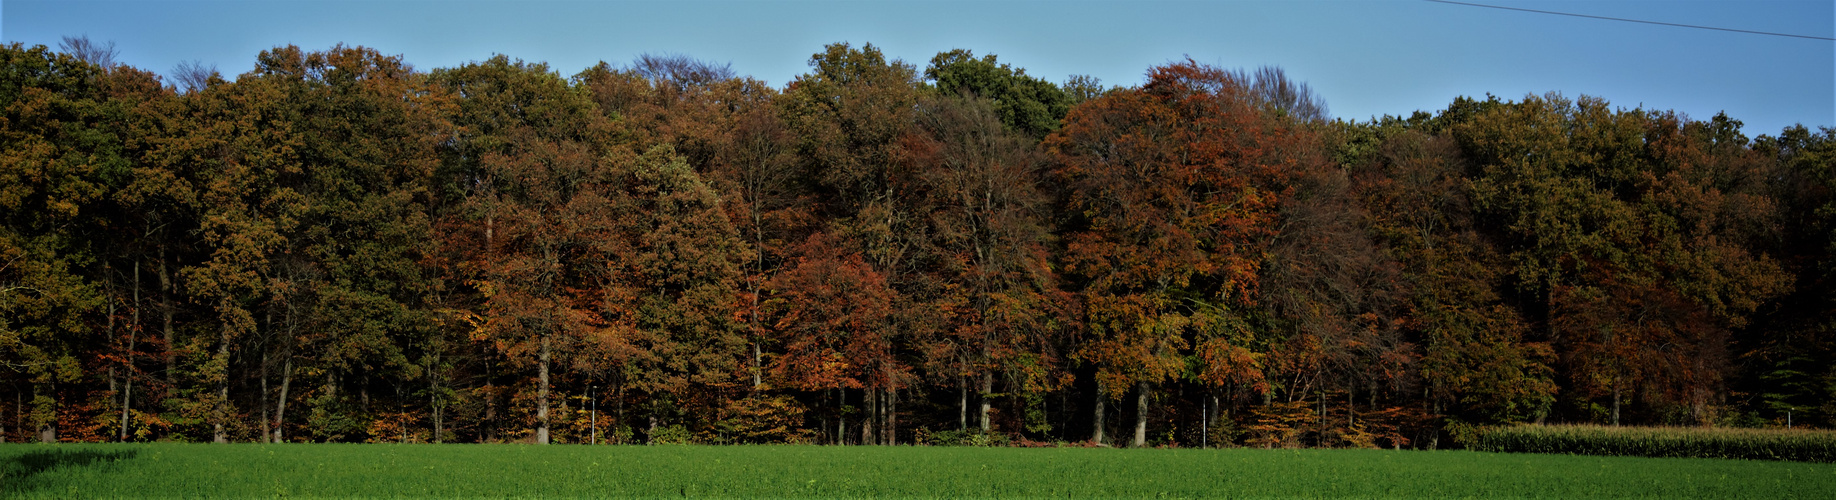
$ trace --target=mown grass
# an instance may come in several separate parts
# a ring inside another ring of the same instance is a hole
[[[1481,429],[1471,447],[1483,451],[1657,457],[1679,457],[1836,462],[1836,432],[1815,430],[1747,429],[1656,427],[1620,427],[1589,425],[1522,425]]]
[[[364,497],[397,496],[482,497],[1183,497],[1463,497],[1836,498],[1836,465],[1795,462],[1507,454],[1460,451],[1310,450],[1156,450],[972,448],[936,447],[695,446],[355,445],[252,445],[149,444],[141,445],[0,445],[0,497]]]

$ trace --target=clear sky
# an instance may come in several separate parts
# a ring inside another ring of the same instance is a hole
[[[1619,107],[1676,110],[1699,120],[1723,111],[1745,122],[1748,135],[1773,134],[1788,125],[1836,126],[1836,42],[1589,19],[1407,0],[1337,1],[675,1],[671,2],[335,0],[174,1],[0,0],[0,41],[56,46],[61,36],[86,34],[94,41],[115,41],[121,62],[164,73],[187,59],[216,65],[228,77],[249,70],[260,50],[287,43],[318,51],[341,41],[400,55],[420,69],[449,67],[499,54],[546,63],[568,76],[602,60],[620,64],[642,53],[679,53],[733,65],[738,72],[781,85],[807,71],[808,58],[831,42],[871,43],[921,69],[935,53],[958,47],[995,55],[1035,76],[1058,82],[1075,73],[1096,76],[1108,84],[1137,85],[1148,67],[1185,57],[1230,68],[1277,64],[1324,96],[1334,116],[1349,119],[1443,109],[1454,97],[1492,94],[1511,99],[1553,91],[1604,97]],[[1836,8],[1830,0],[1611,0],[1585,1],[1467,0],[1474,3],[1736,29],[1836,38]]]

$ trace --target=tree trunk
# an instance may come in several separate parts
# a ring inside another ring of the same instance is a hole
[[[140,262],[136,260],[134,266],[133,310],[128,349],[124,357],[124,364],[126,372],[121,408],[121,412],[119,441],[126,442],[130,425],[130,415],[133,375],[134,367],[133,362],[135,349],[137,345],[137,335],[140,325]]]
[[[112,344],[116,335],[116,326],[115,321],[116,313],[115,294],[112,286],[113,276],[109,269],[105,265],[104,274],[108,284],[103,292],[107,300],[106,315],[106,332]],[[109,394],[114,395],[121,395],[119,377],[125,373],[118,373],[117,367],[109,366],[108,371]]]
[[[1616,427],[1620,425],[1621,391],[1616,380],[1614,383],[1612,399],[1613,398],[1611,414],[1612,425]]]
[[[488,383],[485,387],[484,395],[486,406],[484,420],[485,424],[484,435],[484,440],[487,442],[497,441],[499,437],[496,431],[496,400],[495,391],[493,386]]]
[[[54,387],[47,387],[43,392],[49,394],[53,401],[50,409],[51,417],[49,421],[40,421],[38,424],[38,435],[40,443],[54,443],[58,442],[56,431],[56,392]],[[38,402],[35,396],[35,407]]]
[[[968,384],[966,380],[961,380],[959,386],[959,430],[966,430],[967,400],[967,396]]]
[[[991,424],[989,416],[991,405],[991,398],[993,386],[993,372],[984,367],[980,390],[979,423],[982,433],[986,434],[991,431]]]
[[[174,387],[174,375],[176,358],[174,346],[175,338],[173,323],[174,307],[172,303],[172,286],[165,257],[165,250],[163,245],[160,250],[158,276],[161,293],[161,311],[162,331],[164,346],[165,381],[168,388]]]
[[[1106,394],[1102,382],[1098,381],[1096,385],[1096,390],[1094,394],[1094,406],[1092,442],[1099,445],[1103,444],[1105,438],[1104,434],[1105,430],[1105,407]]]
[[[882,443],[888,445],[897,445],[897,413],[896,409],[897,399],[897,388],[887,390],[887,395],[885,425],[885,437],[882,439]]]
[[[284,425],[292,372],[291,353],[289,352],[284,356],[282,375],[278,398],[276,402],[276,407],[271,443],[284,443]]]
[[[761,349],[759,343],[755,341],[751,344],[752,350],[752,389],[756,391],[762,384],[762,369],[761,362],[762,358]],[[756,292],[755,295],[753,308],[756,313],[757,307]],[[755,325],[754,330],[755,337],[759,336]]]
[[[272,435],[270,415],[270,411],[269,374],[267,368],[267,363],[263,362],[260,378],[260,416],[261,442],[266,443],[272,443]]]
[[[846,445],[846,425],[845,406],[846,388],[837,388],[837,401],[837,444],[839,445]]]
[[[861,428],[861,445],[867,445],[875,444],[877,421],[879,411],[878,402],[879,389],[864,389],[864,400],[865,410],[862,415],[863,421]]]
[[[549,444],[549,416],[550,364],[551,354],[550,350],[551,342],[551,334],[545,332],[542,336],[539,357],[539,384],[537,413],[538,425],[535,438],[535,444]]]
[[[229,387],[229,357],[230,335],[229,325],[226,321],[220,328],[220,340],[216,355],[223,362],[224,370],[217,382],[217,396],[216,407],[213,412],[213,442],[221,444],[227,443],[227,435],[224,423],[228,419],[229,405],[228,391]]]
[[[429,367],[428,374],[430,386],[430,407],[433,411],[432,443],[438,444],[442,442],[443,412],[444,406],[440,400],[440,381],[437,369],[440,363],[441,351],[436,350],[434,355],[433,366]]]
[[[1146,431],[1147,427],[1148,415],[1149,384],[1141,381],[1138,385],[1137,410],[1137,417],[1134,435],[1131,446],[1136,448],[1145,447]]]

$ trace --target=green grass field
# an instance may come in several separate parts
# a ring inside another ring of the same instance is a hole
[[[1479,453],[1459,451],[1303,450],[1151,450],[910,447],[706,446],[347,445],[253,445],[156,444],[140,445],[12,445],[0,446],[0,497],[300,497],[343,496],[784,497],[1515,497],[1836,498],[1836,465],[1796,462]]]

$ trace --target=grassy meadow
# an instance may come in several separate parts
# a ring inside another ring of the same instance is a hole
[[[1836,498],[1836,465],[1801,462],[1484,453],[1464,451],[1173,449],[749,446],[594,446],[325,444],[319,445],[187,444],[71,445],[0,444],[0,497],[304,497],[389,496],[486,497],[527,496],[600,497],[708,496],[713,497],[1520,497]]]

